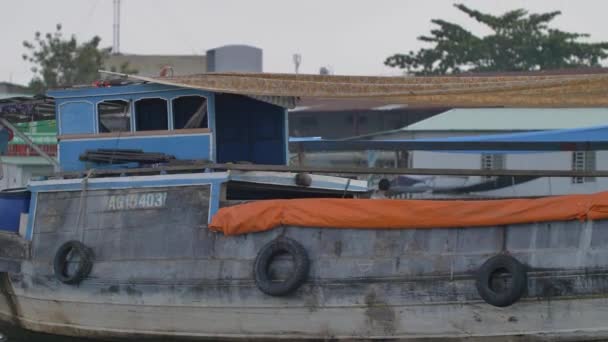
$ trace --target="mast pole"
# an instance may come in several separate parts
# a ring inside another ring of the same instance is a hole
[[[113,26],[113,42],[112,53],[115,54],[119,54],[120,52],[120,0],[113,0],[113,17],[114,21]]]

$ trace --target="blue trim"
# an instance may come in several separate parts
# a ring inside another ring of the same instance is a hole
[[[215,183],[211,183],[210,195],[209,206],[208,223],[210,223],[212,218],[217,212],[219,210],[219,206],[221,190],[222,182],[213,182]]]
[[[202,185],[216,183],[222,183],[228,180],[228,175],[222,178],[179,179],[166,179],[168,178],[138,181],[122,182],[118,182],[109,180],[102,182],[93,182],[89,181],[87,185],[87,190],[120,189],[141,188],[154,187],[175,186]],[[44,182],[34,182],[42,184],[33,184],[28,187],[31,192],[36,193],[40,192],[63,191],[78,191],[82,189],[82,182],[74,183],[44,184]]]
[[[94,100],[94,111],[95,133],[99,135],[99,113],[98,111],[100,103],[110,101],[123,101],[129,104],[130,123],[130,127],[132,132],[134,125],[134,116],[133,114],[134,110],[133,105],[133,101],[128,97],[124,96],[120,96],[112,96],[101,99]]]
[[[54,90],[48,91],[47,95],[58,100],[77,98],[90,97],[118,96],[129,95],[133,95],[147,93],[172,91],[187,90],[193,90],[191,89],[159,84],[148,83],[144,84],[139,84],[101,88],[92,87],[82,88],[73,88],[58,90]]]
[[[32,240],[33,234],[33,230],[35,217],[37,209],[37,193],[32,192],[32,195],[30,201],[30,209],[28,215],[28,221],[26,229],[26,234],[25,239],[28,240]]]
[[[147,176],[129,177],[127,178],[133,178],[152,177],[151,179],[136,181],[117,181],[117,179],[123,179],[127,177],[122,177],[98,181],[101,179],[92,179],[87,185],[87,190],[123,189],[142,188],[172,187],[198,185],[210,185],[208,224],[219,209],[220,196],[222,184],[228,180],[228,174],[210,173],[201,173],[201,178],[187,179],[179,179],[180,175]],[[37,198],[39,192],[66,191],[82,191],[82,179],[77,179],[78,182],[52,181],[33,182],[28,187],[32,193],[30,205],[30,211],[28,215],[28,223],[26,231],[26,239],[31,240],[33,236],[34,225],[34,221],[37,209]],[[215,175],[216,177],[209,177],[209,175]]]
[[[210,160],[214,162],[217,160],[217,134],[215,134],[216,130],[216,117],[215,98],[215,94],[213,93],[207,98],[208,120],[208,125],[211,130],[212,134],[211,141],[210,139],[211,145],[211,151]]]
[[[285,160],[285,165],[289,165],[290,159],[290,154],[288,146],[289,142],[289,129],[288,114],[288,110],[284,108],[284,134],[283,141],[285,142],[283,148],[284,148]]]

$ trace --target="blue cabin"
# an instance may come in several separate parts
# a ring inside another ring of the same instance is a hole
[[[278,165],[286,164],[288,159],[287,116],[286,108],[242,95],[229,94],[150,83],[141,83],[99,88],[93,87],[50,91],[48,96],[55,97],[58,132],[58,154],[62,171],[82,171],[92,166],[78,159],[85,150],[112,149],[138,149],[147,152],[159,152],[174,156],[178,160],[206,160],[219,163],[234,162],[249,162],[257,164]]]
[[[58,156],[60,173],[43,180],[31,181],[26,188],[14,193],[0,193],[0,212],[12,212],[0,224],[0,231],[20,232],[27,240],[33,239],[38,216],[45,212],[44,207],[56,200],[44,200],[49,193],[64,192],[69,196],[80,193],[75,200],[88,196],[111,196],[101,203],[110,219],[122,218],[121,210],[147,210],[156,206],[165,207],[166,193],[175,192],[175,201],[182,201],[182,192],[193,187],[203,192],[195,200],[198,207],[196,219],[206,224],[221,207],[249,200],[312,197],[352,197],[367,193],[367,182],[321,175],[310,175],[306,182],[297,181],[302,175],[290,172],[215,170],[191,161],[206,161],[213,163],[247,162],[264,165],[286,165],[288,160],[287,108],[272,103],[273,97],[255,98],[243,95],[222,93],[154,83],[130,83],[113,86],[74,88],[50,91],[48,95],[53,98],[57,124]],[[114,159],[114,153],[137,155],[161,154],[172,156],[166,161],[150,161],[136,158]],[[157,164],[165,166],[187,164],[181,171],[168,172]],[[87,170],[113,168],[105,173],[84,176]],[[86,157],[91,154],[111,153],[109,159]],[[66,218],[73,219],[72,213],[65,213]],[[147,174],[137,167],[147,167]],[[22,222],[25,212],[28,220]],[[198,217],[204,212],[206,217]]]

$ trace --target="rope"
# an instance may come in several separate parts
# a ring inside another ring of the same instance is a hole
[[[86,195],[88,188],[88,180],[94,173],[95,169],[90,169],[87,173],[82,182],[82,187],[81,194],[79,202],[79,207],[76,226],[80,234],[79,241],[84,243],[84,234],[85,232],[84,225],[81,224],[83,217],[86,213]]]
[[[342,198],[345,198],[350,184],[351,183],[351,179],[349,177],[347,180],[346,186],[345,186]]]

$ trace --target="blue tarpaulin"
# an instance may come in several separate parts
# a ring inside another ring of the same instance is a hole
[[[487,152],[496,153],[511,153],[565,151],[608,150],[608,126],[597,126],[593,127],[557,130],[552,130],[517,133],[469,136],[429,139],[401,139],[379,140],[324,140],[317,137],[305,138],[291,138],[290,142],[297,144],[304,151],[312,152],[317,151],[342,151],[365,150],[413,150],[470,152],[481,153]]]

